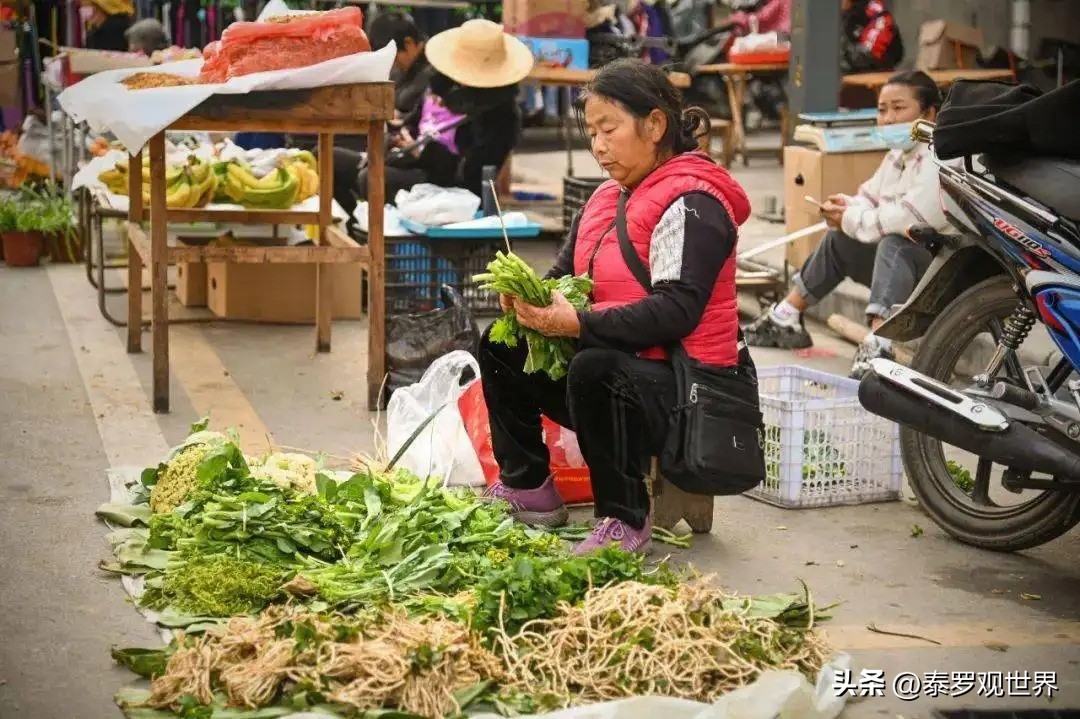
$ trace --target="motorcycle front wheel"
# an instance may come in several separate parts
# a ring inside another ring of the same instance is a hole
[[[1017,504],[1003,505],[991,497],[991,490],[1002,496],[1009,496],[1000,486],[1002,469],[979,457],[974,476],[945,454],[947,446],[935,438],[901,426],[900,435],[901,453],[908,480],[921,506],[939,526],[955,538],[967,544],[994,551],[1019,551],[1046,543],[1065,533],[1080,521],[1080,492],[1045,491],[1022,497]],[[987,332],[995,341],[1019,301],[1008,277],[998,276],[984,281],[967,290],[938,315],[925,336],[912,364],[912,369],[959,389],[964,388],[974,368],[960,369],[966,358],[970,366],[971,349],[979,336]],[[1020,357],[1011,352],[997,377],[1022,382]],[[957,459],[962,451],[948,448],[951,456]]]

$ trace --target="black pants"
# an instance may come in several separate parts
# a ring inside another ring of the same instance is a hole
[[[478,355],[484,393],[490,416],[494,457],[499,465],[501,480],[510,488],[529,489],[541,486],[550,474],[549,454],[542,436],[541,415],[575,432],[590,473],[596,517],[614,517],[641,529],[650,509],[644,478],[648,471],[650,458],[660,453],[666,433],[668,416],[675,403],[675,383],[673,369],[666,362],[647,360],[616,350],[584,349],[574,356],[567,377],[552,382],[545,373],[526,374],[523,370],[527,350],[523,341],[515,349],[492,343],[485,332]]]
[[[351,149],[335,147],[334,154],[334,197],[351,219],[359,199],[366,202],[368,192],[367,169],[360,166],[364,153]],[[417,184],[426,181],[426,175],[424,171],[408,164],[407,159],[393,163],[388,162],[384,167],[386,181],[385,202],[393,203],[397,192],[402,189],[408,190]]]

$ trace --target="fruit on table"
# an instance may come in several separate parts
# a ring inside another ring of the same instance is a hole
[[[191,155],[185,164],[168,165],[166,169],[167,206],[171,208],[204,207],[210,203],[232,203],[254,209],[283,210],[318,194],[320,185],[315,157],[309,152],[299,152],[280,157],[274,168],[262,177],[257,177],[243,160],[209,161]],[[128,195],[129,161],[125,159],[116,163],[114,167],[101,173],[98,178],[113,194]],[[150,202],[150,171],[147,159],[142,168],[144,202]]]
[[[258,179],[245,167],[237,163],[230,163],[226,169],[226,177],[225,194],[235,202],[246,207],[261,209],[290,209],[297,200],[300,187],[299,182],[289,171],[279,167]]]

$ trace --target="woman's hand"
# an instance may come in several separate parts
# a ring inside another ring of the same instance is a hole
[[[405,127],[401,127],[398,132],[391,135],[390,138],[390,143],[397,148],[401,148],[413,143],[414,141],[409,130]]]
[[[501,310],[505,313],[509,312],[510,310],[514,308],[514,298],[512,295],[504,294],[499,294],[499,302]]]
[[[580,336],[580,323],[577,311],[560,292],[552,292],[552,305],[544,307],[538,307],[525,303],[519,298],[514,298],[513,304],[518,322],[523,326],[534,330],[547,337],[567,337],[576,338]]]
[[[820,210],[821,215],[828,226],[834,229],[841,229],[842,217],[847,207],[847,200],[843,195],[835,194],[829,196],[828,200],[823,204]]]

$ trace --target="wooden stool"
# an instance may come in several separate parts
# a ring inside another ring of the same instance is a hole
[[[710,533],[713,524],[714,496],[687,493],[665,479],[659,472],[657,459],[653,457],[650,474],[646,479],[651,501],[652,525],[671,531],[681,519],[685,519],[694,533]]]
[[[732,164],[734,155],[733,138],[733,127],[731,121],[720,119],[712,119],[710,125],[710,137],[721,137],[721,151],[719,161],[726,168],[730,168]]]

